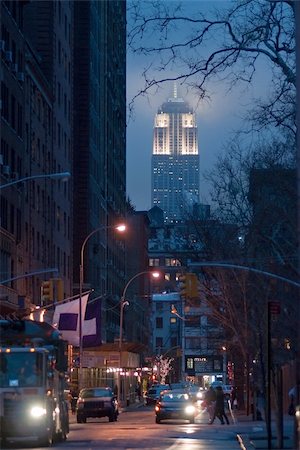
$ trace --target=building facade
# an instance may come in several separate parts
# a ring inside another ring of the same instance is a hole
[[[60,282],[62,296],[69,296],[71,291],[72,278],[72,259],[70,222],[72,199],[72,191],[68,183],[64,184],[61,178],[50,178],[54,173],[71,172],[72,160],[71,140],[72,80],[71,65],[71,53],[73,21],[71,2],[46,2],[6,1],[1,3],[1,97],[2,101],[1,116],[1,149],[0,153],[1,177],[1,285],[1,310],[4,315],[19,309],[25,311],[33,305],[41,305],[41,287],[44,280],[54,278]],[[51,300],[57,299],[53,294]]]
[[[159,206],[164,212],[164,222],[175,223],[182,220],[191,212],[193,205],[199,203],[199,159],[197,127],[195,114],[187,103],[177,95],[177,89],[175,85],[174,90],[173,97],[169,98],[161,107],[155,117],[154,126],[153,148],[152,157],[152,206]]]
[[[73,242],[74,258],[73,275],[75,283],[73,294],[78,293],[79,281],[80,254],[84,240],[93,230],[100,229],[87,242],[84,251],[83,277],[84,290],[93,289],[92,297],[101,297],[103,315],[102,316],[101,338],[102,342],[113,342],[119,331],[119,311],[115,304],[119,301],[125,281],[125,242],[113,231],[113,226],[124,220],[126,209],[126,34],[125,30],[126,18],[126,3],[122,1],[103,2],[95,1],[76,1],[74,5],[74,73],[74,163],[73,168],[74,182],[74,198],[73,219],[74,229]]]

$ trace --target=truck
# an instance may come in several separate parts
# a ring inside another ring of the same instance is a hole
[[[64,395],[66,386],[68,366],[68,342],[63,340],[58,330],[48,323],[35,321],[27,319],[2,319],[0,323],[0,426],[1,448],[11,440],[15,441],[34,440],[39,446],[48,447],[54,442],[58,442],[66,440],[69,429],[68,405]]]

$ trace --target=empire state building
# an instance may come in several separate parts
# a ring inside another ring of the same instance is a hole
[[[153,148],[152,157],[152,206],[159,206],[164,212],[164,219],[166,223],[175,223],[187,219],[192,210],[193,204],[199,203],[199,163],[198,142],[196,116],[188,104],[181,98],[177,96],[177,89],[175,84],[174,88],[173,97],[168,99],[159,109],[155,117],[154,126]]]

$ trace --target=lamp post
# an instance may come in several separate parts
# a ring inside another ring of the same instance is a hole
[[[81,247],[80,258],[80,266],[79,289],[79,376],[78,380],[79,384],[79,388],[81,388],[82,382],[82,359],[83,355],[82,322],[82,295],[83,291],[84,271],[84,252],[87,242],[90,238],[92,236],[98,232],[105,229],[113,228],[117,231],[121,233],[126,231],[126,224],[120,224],[116,226],[102,226],[95,229],[86,236]]]
[[[40,174],[26,177],[16,180],[10,182],[2,185],[0,185],[0,189],[3,189],[23,182],[41,178],[61,179],[66,182],[70,177],[72,175],[68,172],[60,172],[60,173]]]
[[[171,309],[171,314],[173,314],[177,316],[182,322],[181,331],[181,339],[182,343],[181,345],[182,353],[181,368],[182,376],[181,374],[182,380],[183,381],[184,381],[185,373],[185,321],[187,321],[187,319],[179,314],[174,304],[172,304]],[[183,315],[184,313],[184,305],[183,303],[182,307]]]
[[[160,275],[160,273],[155,271],[151,271],[147,270],[149,271],[142,271],[136,274],[131,278],[129,280],[126,284],[123,290],[120,303],[120,308],[119,341],[119,360],[120,364],[118,376],[118,388],[117,392],[118,400],[119,405],[121,400],[121,395],[120,391],[121,387],[121,374],[120,372],[122,364],[122,349],[123,331],[123,327],[124,307],[130,303],[125,299],[127,290],[130,284],[138,277],[145,274],[151,274],[153,278],[158,278]]]

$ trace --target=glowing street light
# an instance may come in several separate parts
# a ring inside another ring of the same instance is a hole
[[[122,351],[123,329],[123,323],[124,311],[124,307],[129,305],[129,303],[126,299],[126,293],[129,286],[132,282],[134,280],[138,277],[145,274],[151,274],[152,277],[157,279],[161,276],[160,272],[155,271],[151,271],[147,270],[149,271],[143,271],[136,274],[131,278],[129,280],[125,286],[121,297],[120,306],[120,313],[119,336],[119,354],[120,368],[118,369],[121,369],[122,361]],[[119,371],[118,380],[118,402],[120,405],[121,395],[120,397],[121,379],[121,375]]]
[[[79,381],[79,388],[81,388],[82,376],[82,364],[83,350],[82,327],[82,296],[83,292],[84,270],[84,252],[87,241],[95,234],[100,231],[108,229],[113,229],[118,232],[122,233],[126,231],[126,225],[122,223],[116,226],[101,226],[95,229],[86,236],[81,247],[80,258],[80,268],[79,291]]]
[[[66,181],[70,178],[71,174],[68,172],[58,172],[60,173],[40,174],[34,175],[15,180],[5,184],[0,185],[0,189],[3,189],[17,184],[35,179],[45,178],[56,179],[61,179],[62,181]]]

